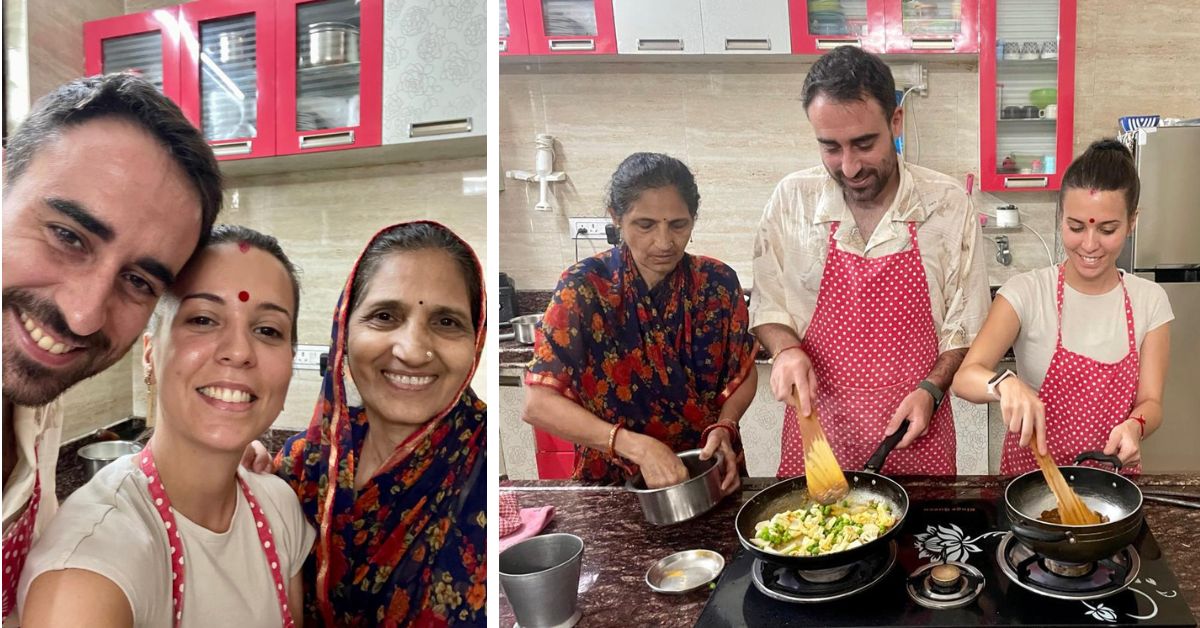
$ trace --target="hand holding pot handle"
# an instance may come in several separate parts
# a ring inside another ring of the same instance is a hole
[[[1075,457],[1074,462],[1077,466],[1086,461],[1093,461],[1111,464],[1114,471],[1119,471],[1123,465],[1119,457],[1115,455],[1106,454],[1101,451],[1085,451]]]

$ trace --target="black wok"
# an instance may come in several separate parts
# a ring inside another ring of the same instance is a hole
[[[1125,476],[1095,467],[1067,466],[1061,468],[1064,478],[1089,508],[1108,518],[1106,523],[1081,526],[1049,523],[1039,519],[1042,512],[1056,507],[1058,502],[1038,469],[1015,478],[1005,489],[1005,507],[1013,534],[1034,551],[1048,558],[1070,563],[1086,563],[1110,556],[1134,541],[1143,524],[1143,498],[1140,488]],[[1111,463],[1118,471],[1121,465],[1119,458],[1098,452],[1083,452],[1075,460],[1076,466],[1087,459]]]
[[[900,532],[909,506],[908,496],[904,488],[893,480],[878,474],[887,457],[903,437],[910,422],[904,421],[894,434],[885,439],[866,464],[863,471],[848,471],[844,473],[851,489],[847,499],[863,502],[873,499],[892,503],[896,524],[874,540],[853,548],[824,555],[810,556],[791,556],[763,550],[753,543],[756,524],[781,512],[799,509],[813,504],[807,490],[806,476],[801,476],[783,480],[763,490],[748,500],[740,509],[735,519],[735,525],[740,544],[750,553],[762,560],[786,567],[803,570],[825,569],[849,565],[885,546]]]

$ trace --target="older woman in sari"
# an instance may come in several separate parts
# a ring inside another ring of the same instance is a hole
[[[684,252],[697,217],[699,196],[693,176],[682,162],[663,154],[635,153],[621,163],[610,183],[608,208],[622,235],[622,244],[566,269],[537,332],[534,357],[526,375],[525,421],[576,444],[575,479],[615,483],[640,470],[649,487],[669,486],[687,479],[687,471],[675,452],[702,447],[706,460],[719,450],[723,454],[722,489],[730,493],[740,484],[738,422],[753,398],[757,380],[746,304],[735,272],[720,261]]]
[[[468,388],[484,343],[485,313],[480,264],[470,247],[450,230],[434,222],[418,221],[385,228],[372,239],[349,276],[334,315],[330,367],[309,430],[290,439],[278,456],[279,472],[298,493],[305,512],[318,528],[308,601],[309,612],[327,626],[484,625],[486,598],[486,454],[486,405]],[[346,368],[362,399],[361,405],[347,401]]]

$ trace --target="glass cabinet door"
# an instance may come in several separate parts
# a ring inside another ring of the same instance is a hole
[[[887,7],[887,51],[891,53],[920,52],[948,52],[969,53],[978,52],[978,12],[979,0],[891,0]]]
[[[89,22],[84,25],[85,70],[88,75],[119,72],[129,72],[144,78],[173,100],[179,103],[178,8],[168,8]]]
[[[1072,150],[1074,99],[1074,4],[1057,0],[989,0],[981,5],[980,97],[981,107],[981,188],[985,191],[1018,189],[1053,190],[1058,188]]]
[[[997,2],[996,97],[996,173],[1030,175],[1055,174],[1060,165],[1056,163],[1059,112],[1058,103],[1058,10],[1057,1],[1023,2],[1024,8],[1009,2]],[[1039,9],[1040,19],[1029,19],[1032,11]]]
[[[531,39],[529,43],[530,51],[535,54],[572,53],[612,54],[617,52],[613,16],[612,0],[524,0],[527,9],[526,16],[529,26]]]
[[[281,134],[276,147],[280,154],[354,146],[377,145],[379,141],[382,69],[382,0],[282,0],[279,36],[283,39],[279,48],[280,88],[279,98],[286,111],[280,111]],[[283,136],[285,132],[295,143]]]
[[[876,53],[884,52],[885,41],[883,0],[788,0],[791,29],[791,53],[796,54],[822,54],[826,51],[842,45],[855,45]]]
[[[275,39],[274,22],[275,6],[273,0],[209,0],[181,5],[180,12],[186,44],[182,53],[181,78],[185,114],[200,128],[220,159],[268,156],[274,154],[275,132],[274,105],[275,97],[274,82]]]
[[[526,31],[523,0],[495,0],[499,6],[499,50],[502,55],[524,55],[529,53]]]

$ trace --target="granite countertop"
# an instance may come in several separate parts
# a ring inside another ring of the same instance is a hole
[[[62,445],[56,467],[56,495],[60,502],[88,481],[85,467],[78,455],[78,450],[89,444],[102,440],[93,434]],[[151,433],[144,430],[145,422],[141,417],[127,420],[108,429],[122,439],[135,440],[143,445],[149,440]],[[299,430],[270,429],[258,438],[269,451],[276,452],[280,450],[287,439]]]
[[[654,561],[680,550],[706,548],[719,552],[729,561],[739,545],[733,531],[733,520],[741,504],[758,490],[774,482],[774,478],[750,478],[747,489],[693,522],[662,528],[645,523],[635,497],[616,487],[592,487],[569,481],[519,481],[502,483],[501,491],[514,491],[523,507],[554,505],[555,516],[544,532],[568,532],[583,538],[585,548],[579,601],[583,615],[580,627],[644,625],[667,626],[693,626],[704,607],[710,593],[707,589],[680,596],[655,594],[644,582],[645,572]],[[1200,617],[1200,561],[1194,560],[1200,551],[1200,510],[1175,507],[1147,501],[1144,506],[1145,518],[1180,582],[1180,591],[1194,616]],[[963,476],[951,481],[929,478],[897,478],[914,501],[952,496],[955,489],[1003,489],[1009,479],[992,476]],[[1161,490],[1180,490],[1200,497],[1200,475],[1151,475],[1135,480],[1142,488],[1155,487]],[[511,628],[516,622],[506,598],[500,593],[500,626]]]

